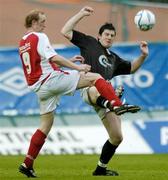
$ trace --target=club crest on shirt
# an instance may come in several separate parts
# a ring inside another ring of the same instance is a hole
[[[98,58],[100,64],[106,68],[107,67],[112,67],[112,64],[108,63],[108,60],[106,56],[104,55],[99,56],[99,60]]]

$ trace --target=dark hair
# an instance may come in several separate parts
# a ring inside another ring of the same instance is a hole
[[[32,22],[33,20],[38,21],[39,19],[39,15],[42,14],[42,15],[45,14],[45,13],[39,10],[32,10],[32,12],[31,10],[27,16],[26,15],[25,22],[25,27],[28,28],[32,26]]]
[[[108,29],[109,30],[113,30],[115,33],[116,36],[116,30],[112,23],[106,23],[102,25],[99,30],[99,35],[103,35],[101,34],[105,31],[104,30]]]

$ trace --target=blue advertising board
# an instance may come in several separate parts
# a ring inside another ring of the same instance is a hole
[[[168,153],[168,120],[164,120],[152,119],[154,120],[144,121],[138,121],[133,123],[136,128],[139,132],[148,145],[150,146],[154,153]]]
[[[149,48],[150,52],[149,56],[140,69],[133,75],[119,76],[114,78],[112,82],[115,86],[119,85],[123,85],[125,89],[124,97],[128,103],[140,105],[144,111],[149,110],[168,109],[168,58],[168,43],[149,43]],[[20,61],[17,48],[1,48],[0,51],[0,115],[4,115],[37,114],[39,110],[37,99],[34,93],[33,93],[27,88]],[[62,97],[60,106],[57,110],[57,112],[62,113],[69,113],[90,112],[94,110],[83,102],[78,91],[73,97],[67,96]],[[116,45],[111,49],[120,56],[131,61],[138,57],[140,53],[139,45],[135,44],[129,45]],[[76,54],[79,54],[79,49],[75,47],[67,47],[61,48],[55,50],[61,55],[67,57],[71,57]]]

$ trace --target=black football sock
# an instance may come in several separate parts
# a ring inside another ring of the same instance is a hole
[[[101,96],[99,96],[96,101],[96,104],[99,106],[103,108],[107,108],[111,110],[112,110],[112,106],[110,102],[108,100]]]
[[[109,140],[107,140],[104,145],[102,149],[101,156],[100,154],[100,159],[98,163],[98,165],[96,169],[96,171],[101,171],[102,169],[102,172],[104,168],[106,168],[108,163],[114,154],[116,149],[117,149],[118,146],[114,145],[109,142]]]

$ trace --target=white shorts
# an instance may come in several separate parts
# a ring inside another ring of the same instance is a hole
[[[73,95],[73,94],[76,89],[80,76],[79,72],[75,70],[70,70],[72,71],[65,71],[69,73],[70,74],[66,74],[62,72],[56,71],[54,71],[42,85],[36,93],[37,94],[40,107],[40,114],[45,114],[54,111],[59,103],[60,97],[60,96],[65,95]]]
[[[90,105],[93,106],[93,107],[97,113],[98,115],[101,119],[102,121],[105,117],[107,112],[111,111],[110,110],[106,108],[102,108],[94,104],[92,104],[88,95],[88,91],[89,87],[85,88],[84,87],[81,91],[81,96],[84,101],[85,102]]]

